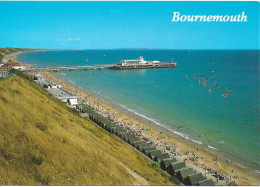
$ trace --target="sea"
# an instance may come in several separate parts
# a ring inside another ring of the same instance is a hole
[[[26,53],[18,56],[20,62],[31,63],[36,67],[82,65],[114,64],[123,59],[135,59],[142,55],[145,60],[158,60],[162,62],[177,62],[177,68],[128,70],[90,69],[86,71],[80,69],[73,71],[63,70],[52,74],[75,85],[119,107],[129,110],[142,117],[168,129],[173,133],[184,137],[188,141],[192,142],[240,165],[259,173],[260,169],[260,141],[259,130],[260,120],[259,116],[260,102],[259,50],[175,50],[153,49],[107,49],[105,50],[66,50]],[[222,96],[226,91],[226,97]]]

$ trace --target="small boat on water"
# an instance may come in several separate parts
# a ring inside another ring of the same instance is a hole
[[[229,92],[232,92],[232,83],[229,89]]]
[[[221,96],[226,97],[232,92],[232,84],[229,89],[225,91],[223,95]]]
[[[228,95],[228,91],[225,91],[222,96],[223,97],[227,97]]]
[[[215,85],[218,90],[219,88],[219,86],[217,82]]]

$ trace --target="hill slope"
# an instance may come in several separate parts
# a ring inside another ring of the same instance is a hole
[[[105,131],[87,119],[82,118],[62,103],[48,95],[33,83],[18,76],[12,76],[8,80],[0,81],[0,185],[7,185],[23,184],[30,185],[44,184],[55,185],[149,185],[173,185],[167,178],[163,177],[161,171],[152,167],[152,163],[139,153],[134,150],[121,140]]]

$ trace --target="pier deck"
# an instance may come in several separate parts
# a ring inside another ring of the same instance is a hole
[[[122,66],[117,64],[111,67],[109,67],[109,69],[114,70],[123,70],[138,69],[147,69],[162,68],[174,68],[178,65],[175,63],[159,63],[161,64],[151,65],[132,65]]]
[[[111,70],[123,70],[140,69],[144,69],[163,68],[173,68],[177,66],[177,64],[175,63],[159,63],[161,64],[151,65],[143,65],[127,66],[123,66],[116,64],[112,64],[94,65],[86,65],[68,66],[58,66],[40,67],[33,67],[27,70],[31,71],[35,71],[39,70],[46,71],[54,71],[56,72],[60,70],[67,70],[72,71],[78,69],[82,69],[86,70],[91,69],[99,69],[97,70],[107,69],[107,68]]]

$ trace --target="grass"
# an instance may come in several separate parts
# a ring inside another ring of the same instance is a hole
[[[0,185],[107,185],[133,185],[140,184],[138,179],[134,178],[129,171],[133,171],[147,181],[152,185],[173,185],[169,178],[162,175],[161,171],[155,169],[150,161],[118,138],[106,132],[98,126],[90,121],[79,116],[77,112],[69,108],[60,101],[50,96],[27,77],[21,74],[0,82]]]

